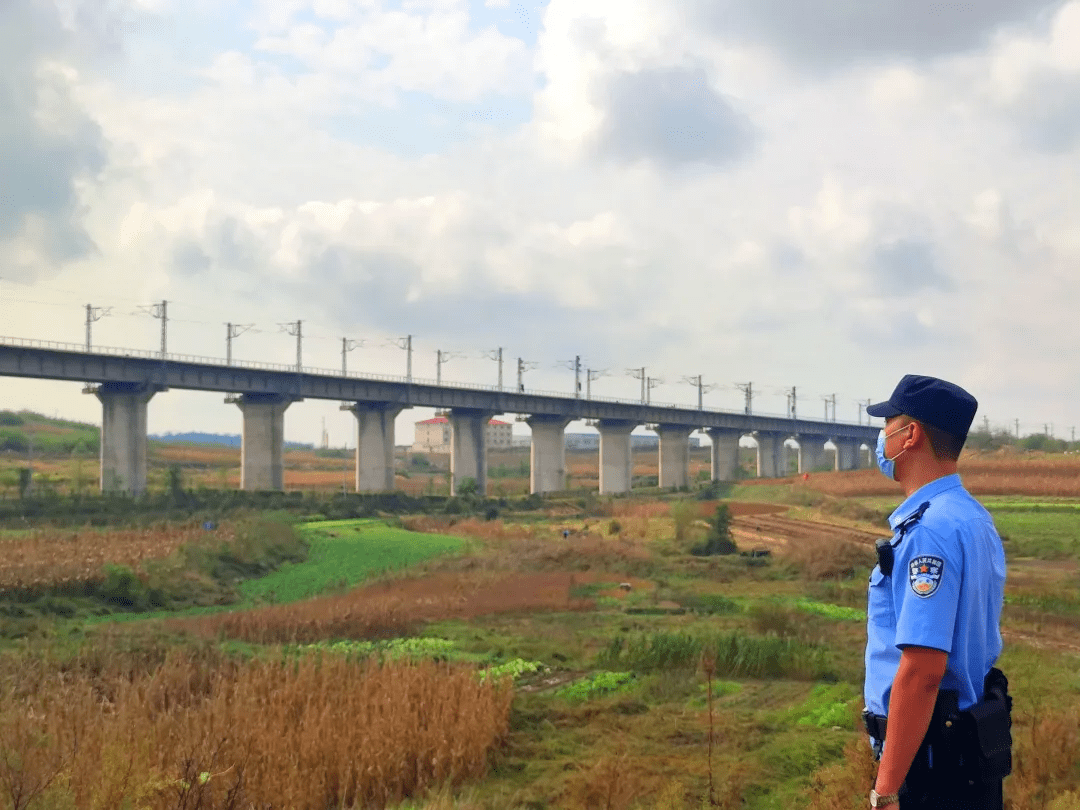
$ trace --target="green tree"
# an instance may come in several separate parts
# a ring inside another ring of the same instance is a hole
[[[669,508],[669,512],[674,521],[675,543],[682,548],[687,541],[691,527],[696,516],[698,506],[695,502],[686,500],[672,502]]]
[[[710,521],[710,529],[708,537],[704,543],[694,547],[690,552],[696,556],[725,555],[737,553],[737,546],[731,536],[731,524],[732,518],[729,507],[724,502],[717,506],[716,514]]]
[[[174,464],[169,467],[167,474],[167,487],[170,497],[174,502],[182,499],[184,495],[183,474],[179,465]]]

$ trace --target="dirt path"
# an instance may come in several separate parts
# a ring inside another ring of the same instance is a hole
[[[779,553],[791,542],[826,540],[833,542],[851,542],[871,545],[885,535],[827,523],[793,519],[771,514],[761,514],[749,516],[736,516],[732,523],[732,534],[737,544],[744,548],[765,549]]]

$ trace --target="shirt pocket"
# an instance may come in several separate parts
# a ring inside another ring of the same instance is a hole
[[[875,567],[871,575],[868,588],[868,605],[867,612],[870,623],[876,626],[886,628],[894,628],[896,623],[895,618],[892,587],[892,579],[882,574],[879,568]]]

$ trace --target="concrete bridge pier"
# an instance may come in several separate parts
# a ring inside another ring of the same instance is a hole
[[[786,472],[783,467],[784,451],[784,442],[786,438],[784,434],[759,431],[754,435],[758,445],[757,460],[757,469],[758,477],[775,478]]]
[[[280,394],[262,394],[246,393],[235,400],[243,415],[241,455],[241,490],[284,490],[283,476],[284,412],[296,399]]]
[[[534,494],[566,490],[565,429],[571,419],[558,416],[537,416],[533,415],[526,420],[532,431],[530,459],[530,492]]]
[[[120,492],[132,495],[144,494],[147,487],[147,417],[148,403],[158,389],[144,384],[110,382],[101,384],[93,391],[102,403],[103,414],[100,447],[100,488],[102,492]]]
[[[837,461],[836,468],[839,470],[854,470],[859,468],[860,441],[851,439],[833,440],[837,447],[837,451],[836,455]]]
[[[487,474],[486,433],[488,425],[495,413],[476,409],[455,408],[447,414],[451,429],[451,457],[450,461],[451,495],[459,494],[461,485],[468,479],[472,479],[475,483],[477,494],[486,496]]]
[[[637,423],[621,420],[600,420],[597,425],[600,435],[599,490],[601,494],[612,494],[630,492],[632,483],[632,465],[631,434]]]
[[[357,443],[355,457],[355,486],[357,492],[381,492],[392,491],[395,487],[395,420],[404,408],[394,403],[378,402],[358,402],[349,408],[357,420]]]
[[[711,467],[711,481],[733,481],[737,478],[740,431],[714,428],[706,430],[712,442]]]
[[[801,436],[799,440],[799,473],[805,473],[821,469],[827,466],[836,466],[829,458],[830,452],[824,446],[825,438],[820,436]]]
[[[655,429],[659,436],[659,487],[664,488],[676,488],[689,486],[689,436],[693,429],[675,425],[660,425]]]

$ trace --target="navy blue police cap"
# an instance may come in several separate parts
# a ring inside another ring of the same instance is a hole
[[[964,389],[954,384],[935,377],[909,374],[903,377],[894,390],[888,401],[868,406],[867,413],[871,416],[889,418],[901,415],[906,415],[951,435],[966,439],[978,406],[977,400]]]

